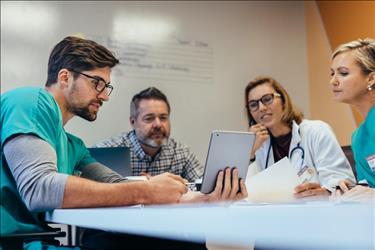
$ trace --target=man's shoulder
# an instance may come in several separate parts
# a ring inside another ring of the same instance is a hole
[[[21,88],[16,88],[8,91],[1,95],[1,97],[2,103],[7,104],[17,104],[17,106],[27,106],[38,101],[39,98],[48,99],[54,98],[47,92],[47,91],[41,88],[37,87],[19,87]]]
[[[188,146],[180,141],[174,138],[170,137],[167,144],[168,148],[178,150],[184,151],[188,151],[190,150]]]
[[[31,112],[32,109],[36,109],[38,113],[43,113],[42,117],[54,115],[59,113],[59,109],[57,104],[55,100],[52,95],[42,88],[36,87],[21,87],[8,91],[1,95],[1,99],[2,107],[4,112],[12,110],[20,110],[16,112],[24,110],[24,112]]]
[[[7,91],[1,96],[12,95],[20,95],[29,94],[38,93],[43,90],[42,88],[38,87],[17,87],[19,88],[15,88]]]
[[[119,134],[108,138],[100,141],[93,146],[95,147],[118,147],[120,146],[131,147],[130,139],[130,135],[131,131],[129,132],[123,132]]]

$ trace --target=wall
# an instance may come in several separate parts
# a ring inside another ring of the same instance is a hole
[[[157,37],[168,39],[172,36],[185,38],[190,41],[202,41],[207,43],[212,52],[212,79],[206,83],[190,81],[188,76],[175,81],[127,76],[126,72],[114,71],[113,80],[115,89],[110,101],[103,106],[96,121],[92,124],[76,117],[66,126],[66,130],[79,136],[89,145],[130,128],[128,121],[130,99],[134,94],[151,85],[156,86],[166,93],[170,100],[172,108],[172,135],[191,147],[201,160],[205,160],[210,132],[215,129],[230,130],[247,130],[247,124],[244,112],[243,91],[248,81],[259,75],[266,74],[274,77],[284,84],[298,106],[309,116],[309,103],[306,50],[306,39],[303,2],[260,1],[240,2],[233,1],[203,2],[175,2],[171,1],[139,2],[38,2],[1,2],[1,92],[24,85],[43,86],[46,79],[47,62],[50,51],[55,44],[67,35],[78,34],[88,37],[93,36],[115,38],[125,43],[130,36],[146,39]]]
[[[323,120],[330,124],[334,131],[341,145],[351,145],[351,133],[355,128],[355,124],[349,105],[338,103],[334,101],[331,91],[331,87],[329,83],[330,79],[330,55],[332,51],[328,40],[325,34],[323,23],[321,21],[318,9],[314,2],[308,2],[306,5],[306,21],[307,45],[308,57],[310,106],[311,118]]]

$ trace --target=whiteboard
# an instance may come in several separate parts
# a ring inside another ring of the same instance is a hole
[[[116,52],[116,56],[121,62],[114,70],[114,74],[120,77],[125,77],[128,79],[142,79],[150,81],[168,82],[172,83],[181,82],[188,84],[196,83],[207,84],[212,84],[213,55],[212,50],[208,43],[197,40],[191,40],[184,38],[170,35],[166,36],[160,36],[150,41],[123,36],[121,39],[109,36],[87,35],[85,37],[98,42],[112,51]]]
[[[232,130],[247,131],[247,125],[244,107],[244,88],[249,81],[260,75],[269,75],[274,77],[285,86],[298,106],[308,115],[309,104],[306,47],[306,37],[303,2],[263,1],[239,2],[235,1],[185,2],[176,1],[126,2],[119,1],[109,2],[92,1],[62,2],[1,2],[1,93],[19,86],[44,86],[47,75],[47,63],[49,54],[54,45],[68,35],[79,35],[96,39],[106,43],[120,58],[123,64],[114,69],[112,79],[115,89],[109,102],[104,104],[96,121],[91,123],[75,117],[66,125],[66,130],[80,137],[89,146],[101,140],[130,129],[128,120],[130,99],[133,95],[150,86],[155,86],[164,92],[169,99],[172,108],[171,113],[172,136],[189,146],[203,163],[207,153],[209,137],[212,130]],[[129,53],[137,50],[146,54],[145,61],[141,60],[141,53],[130,58]],[[139,65],[123,58],[138,60]]]

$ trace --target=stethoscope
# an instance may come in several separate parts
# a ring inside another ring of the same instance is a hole
[[[304,162],[305,154],[303,147],[300,146],[300,142],[290,151],[289,155],[289,159],[292,159],[293,154],[298,151],[300,151],[301,159],[301,163],[300,167],[302,168]],[[272,145],[271,141],[268,149],[266,161],[265,168],[265,170],[268,166],[270,152]],[[298,129],[299,136],[300,135],[300,129]]]

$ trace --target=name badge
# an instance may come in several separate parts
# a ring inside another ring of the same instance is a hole
[[[371,155],[367,157],[366,158],[367,161],[369,166],[370,166],[371,170],[375,172],[375,154]]]
[[[305,183],[308,182],[313,179],[313,178],[317,173],[316,169],[313,167],[309,166],[304,166],[304,167],[300,169],[300,170],[297,174],[299,177],[301,181],[301,183]]]

